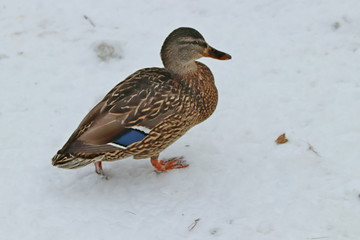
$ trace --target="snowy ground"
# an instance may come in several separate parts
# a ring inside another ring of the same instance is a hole
[[[360,153],[359,149],[360,135],[359,113],[360,105],[360,29],[359,0],[319,0],[290,1],[286,0],[220,1],[132,1],[110,0],[95,1],[49,0],[2,0],[0,4],[0,120],[1,127],[0,224],[1,239],[72,239],[171,239],[278,240],[327,239],[331,240],[360,239]],[[218,108],[211,118],[191,131],[163,153],[161,157],[184,156],[191,165],[186,169],[157,174],[147,160],[136,161],[131,159],[104,164],[104,169],[110,178],[107,182],[96,175],[92,166],[76,170],[63,170],[51,166],[51,158],[62,146],[84,116],[114,85],[136,70],[144,67],[161,66],[159,53],[163,40],[171,31],[180,26],[191,26],[199,30],[211,45],[232,55],[233,59],[229,61],[202,59],[214,73],[220,96]],[[94,46],[104,40],[116,45],[119,57],[103,62],[94,51]],[[288,144],[276,145],[274,141],[284,131],[289,139]],[[198,219],[196,226],[192,225]]]

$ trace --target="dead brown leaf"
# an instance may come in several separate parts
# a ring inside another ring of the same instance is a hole
[[[285,133],[284,133],[278,137],[275,141],[277,144],[283,144],[289,141],[288,140],[286,137]]]

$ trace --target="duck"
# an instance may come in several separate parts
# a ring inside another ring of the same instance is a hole
[[[60,168],[73,169],[83,167],[90,164],[95,164],[95,173],[105,176],[101,162],[114,161],[129,157],[136,159],[150,158],[151,163],[158,172],[188,167],[188,163],[181,157],[159,160],[160,153],[182,136],[190,129],[210,117],[215,110],[218,100],[218,93],[212,72],[206,65],[196,60],[202,57],[208,57],[220,60],[232,59],[230,55],[215,49],[209,45],[198,31],[189,27],[180,27],[171,32],[165,39],[160,52],[163,68],[156,67],[140,69],[115,86],[84,118],[65,144],[55,155],[52,159],[52,165]]]

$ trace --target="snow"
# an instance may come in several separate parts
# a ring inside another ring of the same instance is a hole
[[[128,1],[106,0],[101,1],[5,0],[0,3],[0,121],[1,125],[0,228],[2,239],[202,239],[254,239],[258,240],[299,239],[359,239],[360,194],[360,153],[358,145],[360,141],[359,109],[360,105],[359,61],[360,31],[359,1],[318,0],[292,1],[281,0],[225,1]],[[96,175],[92,166],[74,170],[57,169],[51,165],[51,158],[62,146],[85,115],[113,86],[141,67],[161,67],[159,52],[164,39],[171,31],[180,26],[191,26],[200,31],[211,46],[233,55],[231,61],[199,60],[208,65],[214,74],[220,97],[217,110],[207,121],[196,127],[163,152],[162,157],[184,156],[189,164],[189,168],[157,174],[148,160],[127,159],[111,163],[104,163],[104,170],[110,180],[105,180]],[[113,58],[101,58],[96,47],[99,42],[113,46]],[[274,140],[284,132],[290,141],[278,146]]]

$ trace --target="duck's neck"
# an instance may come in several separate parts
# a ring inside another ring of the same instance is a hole
[[[164,66],[166,70],[172,74],[179,75],[184,75],[189,73],[194,72],[197,70],[197,65],[194,58],[190,57],[186,54],[182,52],[177,51],[173,50],[177,48],[169,46],[168,48],[167,44],[164,44],[161,50],[161,58]]]
[[[163,61],[164,66],[166,70],[175,75],[185,75],[198,70],[197,64],[196,64],[194,60],[188,62],[170,61]]]

